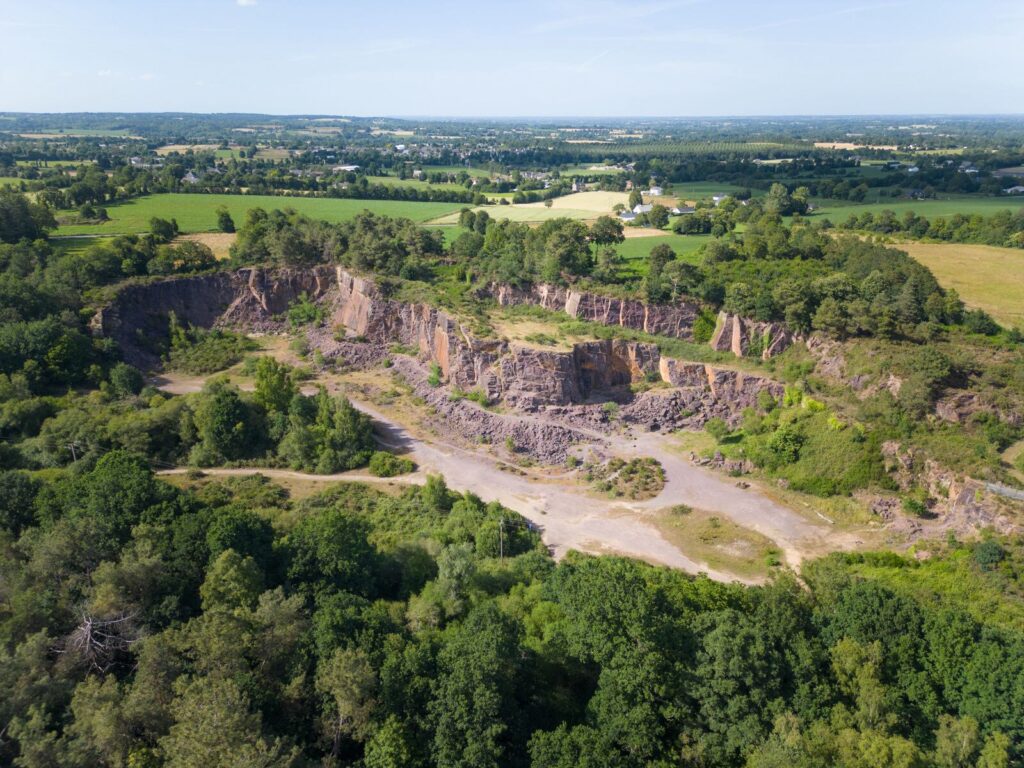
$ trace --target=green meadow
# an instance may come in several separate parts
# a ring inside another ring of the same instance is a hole
[[[1007,210],[1016,211],[1024,208],[1024,199],[1007,197],[960,196],[943,199],[915,200],[898,200],[865,204],[846,204],[832,200],[818,200],[814,203],[819,206],[811,215],[816,218],[830,218],[835,224],[844,221],[852,214],[862,215],[866,211],[876,215],[885,210],[889,210],[900,216],[909,211],[929,218],[948,217],[957,214],[990,216],[999,211]]]
[[[260,207],[268,210],[292,208],[309,217],[334,222],[347,220],[364,210],[394,217],[406,217],[418,222],[436,218],[460,209],[462,204],[448,203],[361,200],[250,195],[158,194],[107,206],[110,221],[98,224],[60,226],[55,235],[100,235],[148,232],[150,218],[176,219],[182,233],[212,231],[216,229],[216,210],[221,206],[226,207],[239,226],[249,209]]]
[[[698,263],[697,252],[702,245],[712,239],[710,235],[688,235],[666,234],[662,236],[637,237],[629,238],[622,243],[615,246],[618,253],[625,261],[624,268],[626,272],[641,276],[646,274],[647,268],[646,260],[652,249],[659,245],[665,244],[670,246],[680,259],[694,264]]]

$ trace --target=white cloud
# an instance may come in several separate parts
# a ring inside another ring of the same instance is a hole
[[[236,0],[236,5],[243,7],[249,7],[256,6],[259,0]]]

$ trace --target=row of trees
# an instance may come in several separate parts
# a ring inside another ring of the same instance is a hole
[[[877,214],[866,212],[860,215],[852,214],[838,227],[849,230],[864,231],[885,234],[899,234],[918,239],[926,238],[940,241],[962,243],[978,243],[1008,247],[1024,248],[1024,207],[1014,212],[1010,210],[1000,211],[990,216],[956,214],[952,216],[929,219],[909,211],[898,217],[893,211],[884,210]]]

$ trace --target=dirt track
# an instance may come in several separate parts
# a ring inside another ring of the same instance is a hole
[[[652,433],[633,437],[594,433],[614,454],[655,457],[666,471],[665,489],[655,498],[642,502],[607,501],[594,498],[573,482],[541,481],[510,471],[510,467],[490,457],[442,441],[414,436],[406,427],[372,405],[353,399],[353,404],[374,419],[378,439],[388,447],[405,452],[420,466],[420,472],[390,481],[402,483],[422,483],[428,472],[443,474],[450,487],[459,491],[472,491],[486,500],[497,500],[536,524],[557,557],[572,549],[595,553],[618,553],[695,573],[702,572],[719,581],[751,581],[692,559],[666,540],[648,518],[656,511],[681,503],[719,514],[768,537],[782,549],[788,564],[796,568],[807,551],[821,551],[832,531],[824,525],[812,523],[790,509],[774,503],[754,489],[739,489],[730,480],[690,463],[673,451],[666,437]],[[313,475],[277,469],[212,469],[205,472],[212,475],[259,474],[317,482],[379,481],[365,474]],[[197,391],[203,386],[202,378],[159,377],[155,382],[168,391],[178,394]],[[168,474],[182,473],[186,470],[168,470]]]

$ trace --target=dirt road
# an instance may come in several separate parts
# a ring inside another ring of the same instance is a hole
[[[422,483],[427,473],[441,473],[453,490],[473,492],[486,500],[496,500],[523,515],[541,530],[544,540],[558,557],[573,549],[594,553],[617,553],[695,573],[702,572],[719,581],[751,581],[692,559],[662,536],[650,519],[658,511],[681,503],[720,515],[769,538],[783,551],[787,564],[796,569],[806,553],[846,547],[845,537],[836,537],[828,526],[812,522],[790,509],[773,502],[754,488],[741,489],[731,480],[702,467],[695,466],[674,451],[668,437],[651,432],[634,436],[583,431],[603,445],[603,449],[620,456],[650,456],[660,461],[666,473],[665,489],[655,498],[642,502],[598,500],[576,483],[525,477],[495,458],[436,439],[414,436],[405,426],[371,404],[352,398],[353,404],[374,419],[378,440],[389,448],[405,452],[421,467],[417,473],[390,481],[402,483]],[[316,482],[375,481],[379,479],[360,474],[314,475],[274,469],[212,469],[205,472],[214,475],[262,474]],[[204,378],[171,375],[155,377],[152,383],[177,395],[201,390]],[[538,420],[537,416],[519,415],[512,418]],[[168,470],[169,475],[185,470]]]

